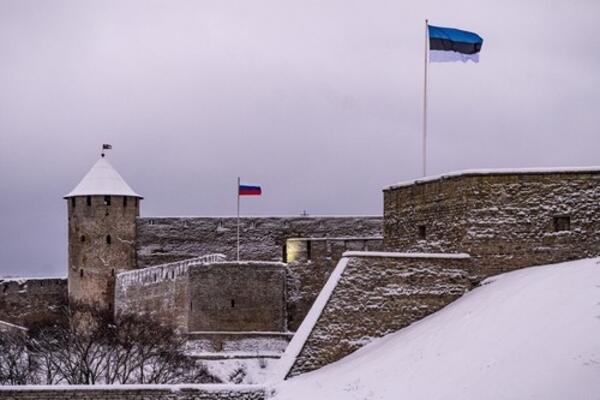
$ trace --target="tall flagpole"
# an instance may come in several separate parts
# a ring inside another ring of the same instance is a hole
[[[240,177],[237,177],[237,186],[236,190],[237,194],[237,260],[239,263],[240,259],[240,196],[239,192],[240,188]]]
[[[424,83],[423,106],[423,121],[422,144],[422,174],[424,178],[427,174],[427,108],[428,68],[428,54],[429,46],[428,23],[428,18],[425,21],[425,35],[424,58]]]

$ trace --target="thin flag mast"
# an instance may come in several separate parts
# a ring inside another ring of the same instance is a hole
[[[424,82],[423,105],[422,137],[422,176],[425,177],[427,173],[427,108],[428,104],[427,100],[428,84],[428,62],[429,44],[428,23],[428,19],[425,19],[425,35],[424,58]]]
[[[237,185],[236,189],[237,195],[237,260],[239,263],[240,259],[240,177],[237,177]]]
[[[260,186],[254,185],[242,185],[241,181],[239,176],[237,179],[237,233],[237,260],[239,263],[240,257],[240,196],[259,196],[262,194],[262,190]]]
[[[422,142],[422,174],[424,178],[427,174],[427,141],[428,81],[428,66],[429,62],[452,62],[459,61],[466,62],[470,60],[476,63],[479,61],[479,54],[484,40],[477,33],[457,29],[428,25],[428,19],[425,19],[424,73],[423,98]]]

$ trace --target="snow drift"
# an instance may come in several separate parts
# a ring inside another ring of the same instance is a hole
[[[276,387],[275,400],[310,399],[376,399],[381,400],[414,399],[600,399],[600,258],[595,258],[516,271],[488,279],[483,285],[440,311],[406,328],[375,341],[347,357],[321,369],[286,381]]]

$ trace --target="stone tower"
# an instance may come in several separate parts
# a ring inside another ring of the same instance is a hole
[[[69,301],[74,305],[90,306],[106,311],[113,311],[115,275],[121,272],[136,268],[135,240],[136,236],[136,219],[139,215],[139,203],[142,197],[133,191],[103,155],[75,188],[64,197],[68,204],[68,289]]]

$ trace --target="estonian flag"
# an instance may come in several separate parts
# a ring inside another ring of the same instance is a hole
[[[451,28],[439,27],[428,25],[429,45],[429,62],[448,62],[459,61],[466,62],[470,60],[476,63],[479,61],[479,53],[482,47],[483,39],[475,33]]]

